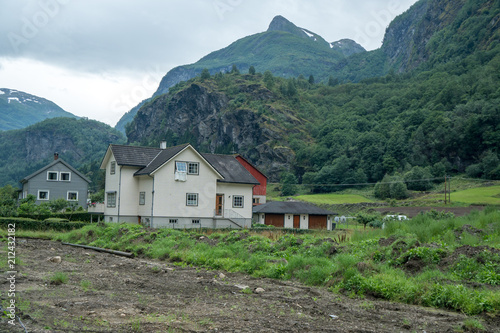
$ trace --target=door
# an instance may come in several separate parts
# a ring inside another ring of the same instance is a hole
[[[325,215],[309,215],[309,229],[327,229],[327,216]]]
[[[215,216],[223,216],[223,211],[224,195],[222,194],[217,194],[216,197],[216,203],[215,212]]]
[[[266,214],[265,217],[265,224],[268,225],[272,225],[279,228],[284,228],[284,214]]]
[[[300,229],[300,215],[294,215],[293,218],[293,228],[298,229]]]

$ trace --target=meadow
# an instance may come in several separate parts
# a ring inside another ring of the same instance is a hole
[[[138,256],[158,259],[182,265],[191,265],[204,268],[246,273],[257,278],[268,278],[299,281],[307,285],[324,287],[335,293],[339,293],[358,298],[371,297],[398,302],[455,310],[469,315],[488,314],[496,317],[500,308],[500,212],[497,207],[488,207],[482,212],[475,212],[465,217],[456,218],[449,214],[432,211],[418,216],[408,221],[386,223],[385,229],[380,229],[325,231],[302,234],[285,233],[279,230],[244,230],[232,231],[210,230],[175,230],[169,229],[151,230],[138,225],[121,224],[91,225],[65,233],[51,233],[44,236],[57,240],[131,252]]]

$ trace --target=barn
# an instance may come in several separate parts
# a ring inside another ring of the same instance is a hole
[[[255,223],[270,225],[280,228],[313,229],[321,229],[332,230],[333,215],[338,215],[331,211],[304,202],[292,201],[280,202],[276,201],[253,207],[253,219]]]

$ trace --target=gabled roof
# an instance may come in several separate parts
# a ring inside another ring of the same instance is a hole
[[[318,207],[314,205],[303,202],[295,201],[286,201],[284,202],[277,201],[273,202],[268,202],[268,203],[256,206],[253,209],[253,213],[260,213],[283,214],[299,214],[322,215],[337,215],[337,213]]]
[[[134,175],[149,175],[155,171],[179,153],[190,145],[188,144],[184,144],[177,146],[171,147],[164,149],[160,149],[153,159],[151,159],[149,163],[142,169],[136,172]]]
[[[246,184],[258,185],[260,184],[246,168],[238,161],[234,155],[205,154],[201,154],[224,178],[223,180],[219,180],[219,182],[233,183]]]
[[[252,163],[244,157],[242,155],[238,154],[234,156],[243,160],[250,166],[264,177],[267,179],[269,178],[259,169]]]
[[[163,150],[159,148],[143,147],[132,146],[116,145],[110,145],[109,149],[110,148],[113,154],[118,165],[126,166],[145,167]]]
[[[222,179],[217,180],[220,182],[257,185],[260,184],[242,164],[238,161],[234,155],[200,154],[189,144],[184,144],[178,146],[170,147],[165,149],[144,147],[117,145],[110,145],[101,165],[102,169],[105,161],[110,152],[113,154],[118,165],[136,167],[141,168],[133,174],[136,176],[151,175],[160,168],[184,150],[189,147],[204,160]]]
[[[22,184],[26,183],[30,179],[43,172],[49,169],[55,165],[59,163],[63,164],[65,166],[72,172],[80,177],[88,183],[91,183],[91,180],[78,171],[65,161],[63,159],[59,158],[55,160],[49,164],[33,173],[30,175],[24,178],[20,181]]]

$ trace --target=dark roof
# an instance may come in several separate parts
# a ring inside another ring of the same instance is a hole
[[[225,178],[219,182],[233,183],[248,184],[261,185],[246,168],[238,161],[234,155],[205,154],[201,155]]]
[[[186,144],[163,149],[159,149],[158,153],[155,156],[146,167],[136,172],[135,175],[146,175],[150,174],[156,170],[188,146],[190,144]]]
[[[130,166],[145,167],[162,151],[160,148],[142,147],[131,146],[115,145],[110,145],[110,147],[118,165]]]
[[[314,205],[303,202],[293,201],[286,201],[284,202],[277,201],[273,202],[268,202],[268,203],[256,206],[253,209],[253,213],[260,213],[283,214],[299,214],[322,215],[337,215],[337,213],[318,207]]]
[[[171,159],[184,149],[189,146],[189,143],[177,146],[171,147],[165,149],[144,147],[117,145],[110,145],[111,150],[116,160],[118,165],[138,167],[142,168],[133,174],[137,176],[144,175],[149,175]],[[219,182],[247,184],[253,184],[258,185],[260,184],[242,164],[236,159],[234,155],[200,154],[224,179],[219,180]]]
[[[91,183],[91,180],[85,176],[61,158],[57,158],[59,159],[55,160],[49,164],[33,173],[30,175],[24,178],[19,182],[24,183],[25,183],[30,179],[53,166],[58,163],[62,163],[64,165],[74,173],[76,174],[88,183]]]

